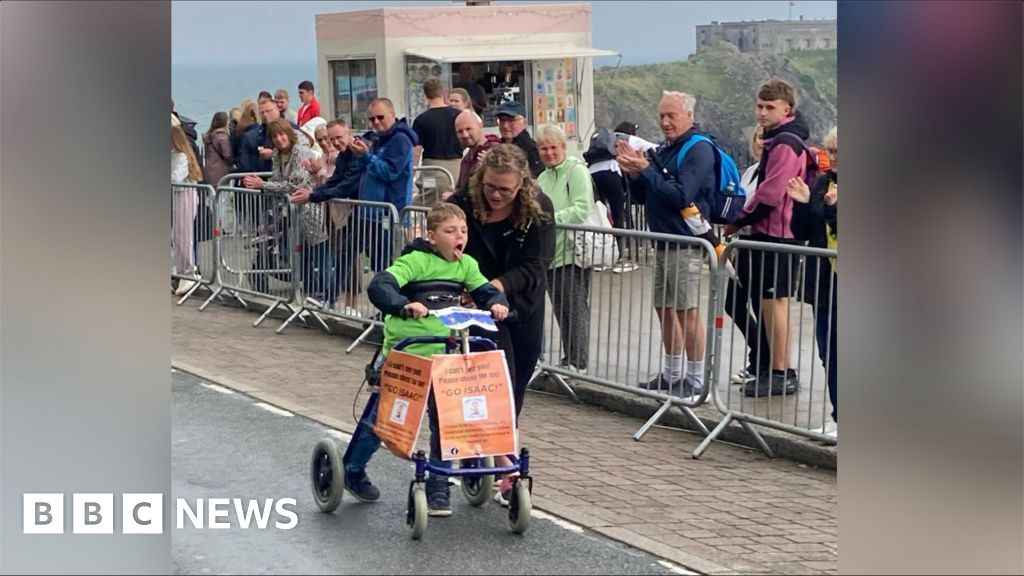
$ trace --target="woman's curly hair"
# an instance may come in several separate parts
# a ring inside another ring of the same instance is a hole
[[[489,170],[500,174],[514,173],[520,177],[521,183],[515,199],[515,206],[513,212],[513,224],[516,229],[525,230],[531,222],[546,222],[549,218],[536,199],[540,189],[532,177],[527,158],[520,148],[512,144],[501,144],[488,151],[484,159],[471,178],[469,185],[469,198],[474,219],[485,223],[489,212],[489,206],[483,192],[483,176]]]

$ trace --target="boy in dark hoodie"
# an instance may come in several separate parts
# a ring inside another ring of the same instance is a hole
[[[469,238],[465,212],[455,204],[441,203],[431,209],[427,216],[427,239],[417,239],[408,245],[391,266],[375,275],[368,288],[368,295],[372,303],[386,315],[381,359],[401,340],[414,336],[448,336],[451,330],[428,311],[458,305],[463,289],[468,291],[479,308],[489,310],[496,320],[504,320],[508,313],[508,303],[504,295],[481,274],[476,259],[463,253]],[[366,420],[359,423],[343,460],[346,474],[346,489],[362,501],[376,501],[380,491],[370,483],[365,472],[366,465],[381,443],[371,429],[376,416],[374,409]],[[432,516],[449,516],[452,512],[447,478],[430,475],[427,480],[428,513]],[[451,463],[441,461],[439,433],[434,397],[432,390],[427,401],[430,426],[430,461],[434,466],[450,467]],[[420,344],[406,347],[404,351],[423,356],[444,352],[444,344]]]

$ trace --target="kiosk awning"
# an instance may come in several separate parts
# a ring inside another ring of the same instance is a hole
[[[486,44],[474,45],[410,47],[405,50],[405,54],[416,56],[441,63],[522,60],[543,60],[563,58],[586,57],[619,56],[618,52],[591,48],[569,44],[532,43],[509,45],[490,45]]]

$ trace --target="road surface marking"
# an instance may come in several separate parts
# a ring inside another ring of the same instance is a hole
[[[695,572],[689,571],[679,566],[667,561],[663,560],[658,560],[658,564],[659,564],[666,568],[674,573],[684,575],[695,575],[699,573]]]
[[[201,385],[207,388],[224,394],[231,395],[235,394],[235,392],[228,388],[215,384],[203,382],[200,382]]]
[[[534,508],[531,512],[531,516],[538,518],[545,519],[562,528],[580,534],[584,533],[584,529],[583,527],[558,517],[546,513],[538,509]]]
[[[281,416],[292,417],[293,413],[265,403],[261,402],[257,402],[252,405],[258,407],[267,411]]]

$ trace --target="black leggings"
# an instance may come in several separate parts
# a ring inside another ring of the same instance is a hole
[[[538,306],[537,310],[527,316],[521,316],[516,323],[498,322],[498,333],[485,331],[476,327],[470,328],[473,335],[486,337],[495,341],[499,349],[504,351],[507,359],[513,391],[517,422],[523,406],[526,390],[541,354],[544,324],[544,306]]]
[[[602,170],[592,174],[598,199],[604,202],[608,205],[612,215],[613,227],[617,229],[625,229],[627,224],[626,207],[627,193],[624,180],[622,176],[610,170]],[[621,253],[624,248],[624,242],[625,238],[620,236],[617,241]]]

